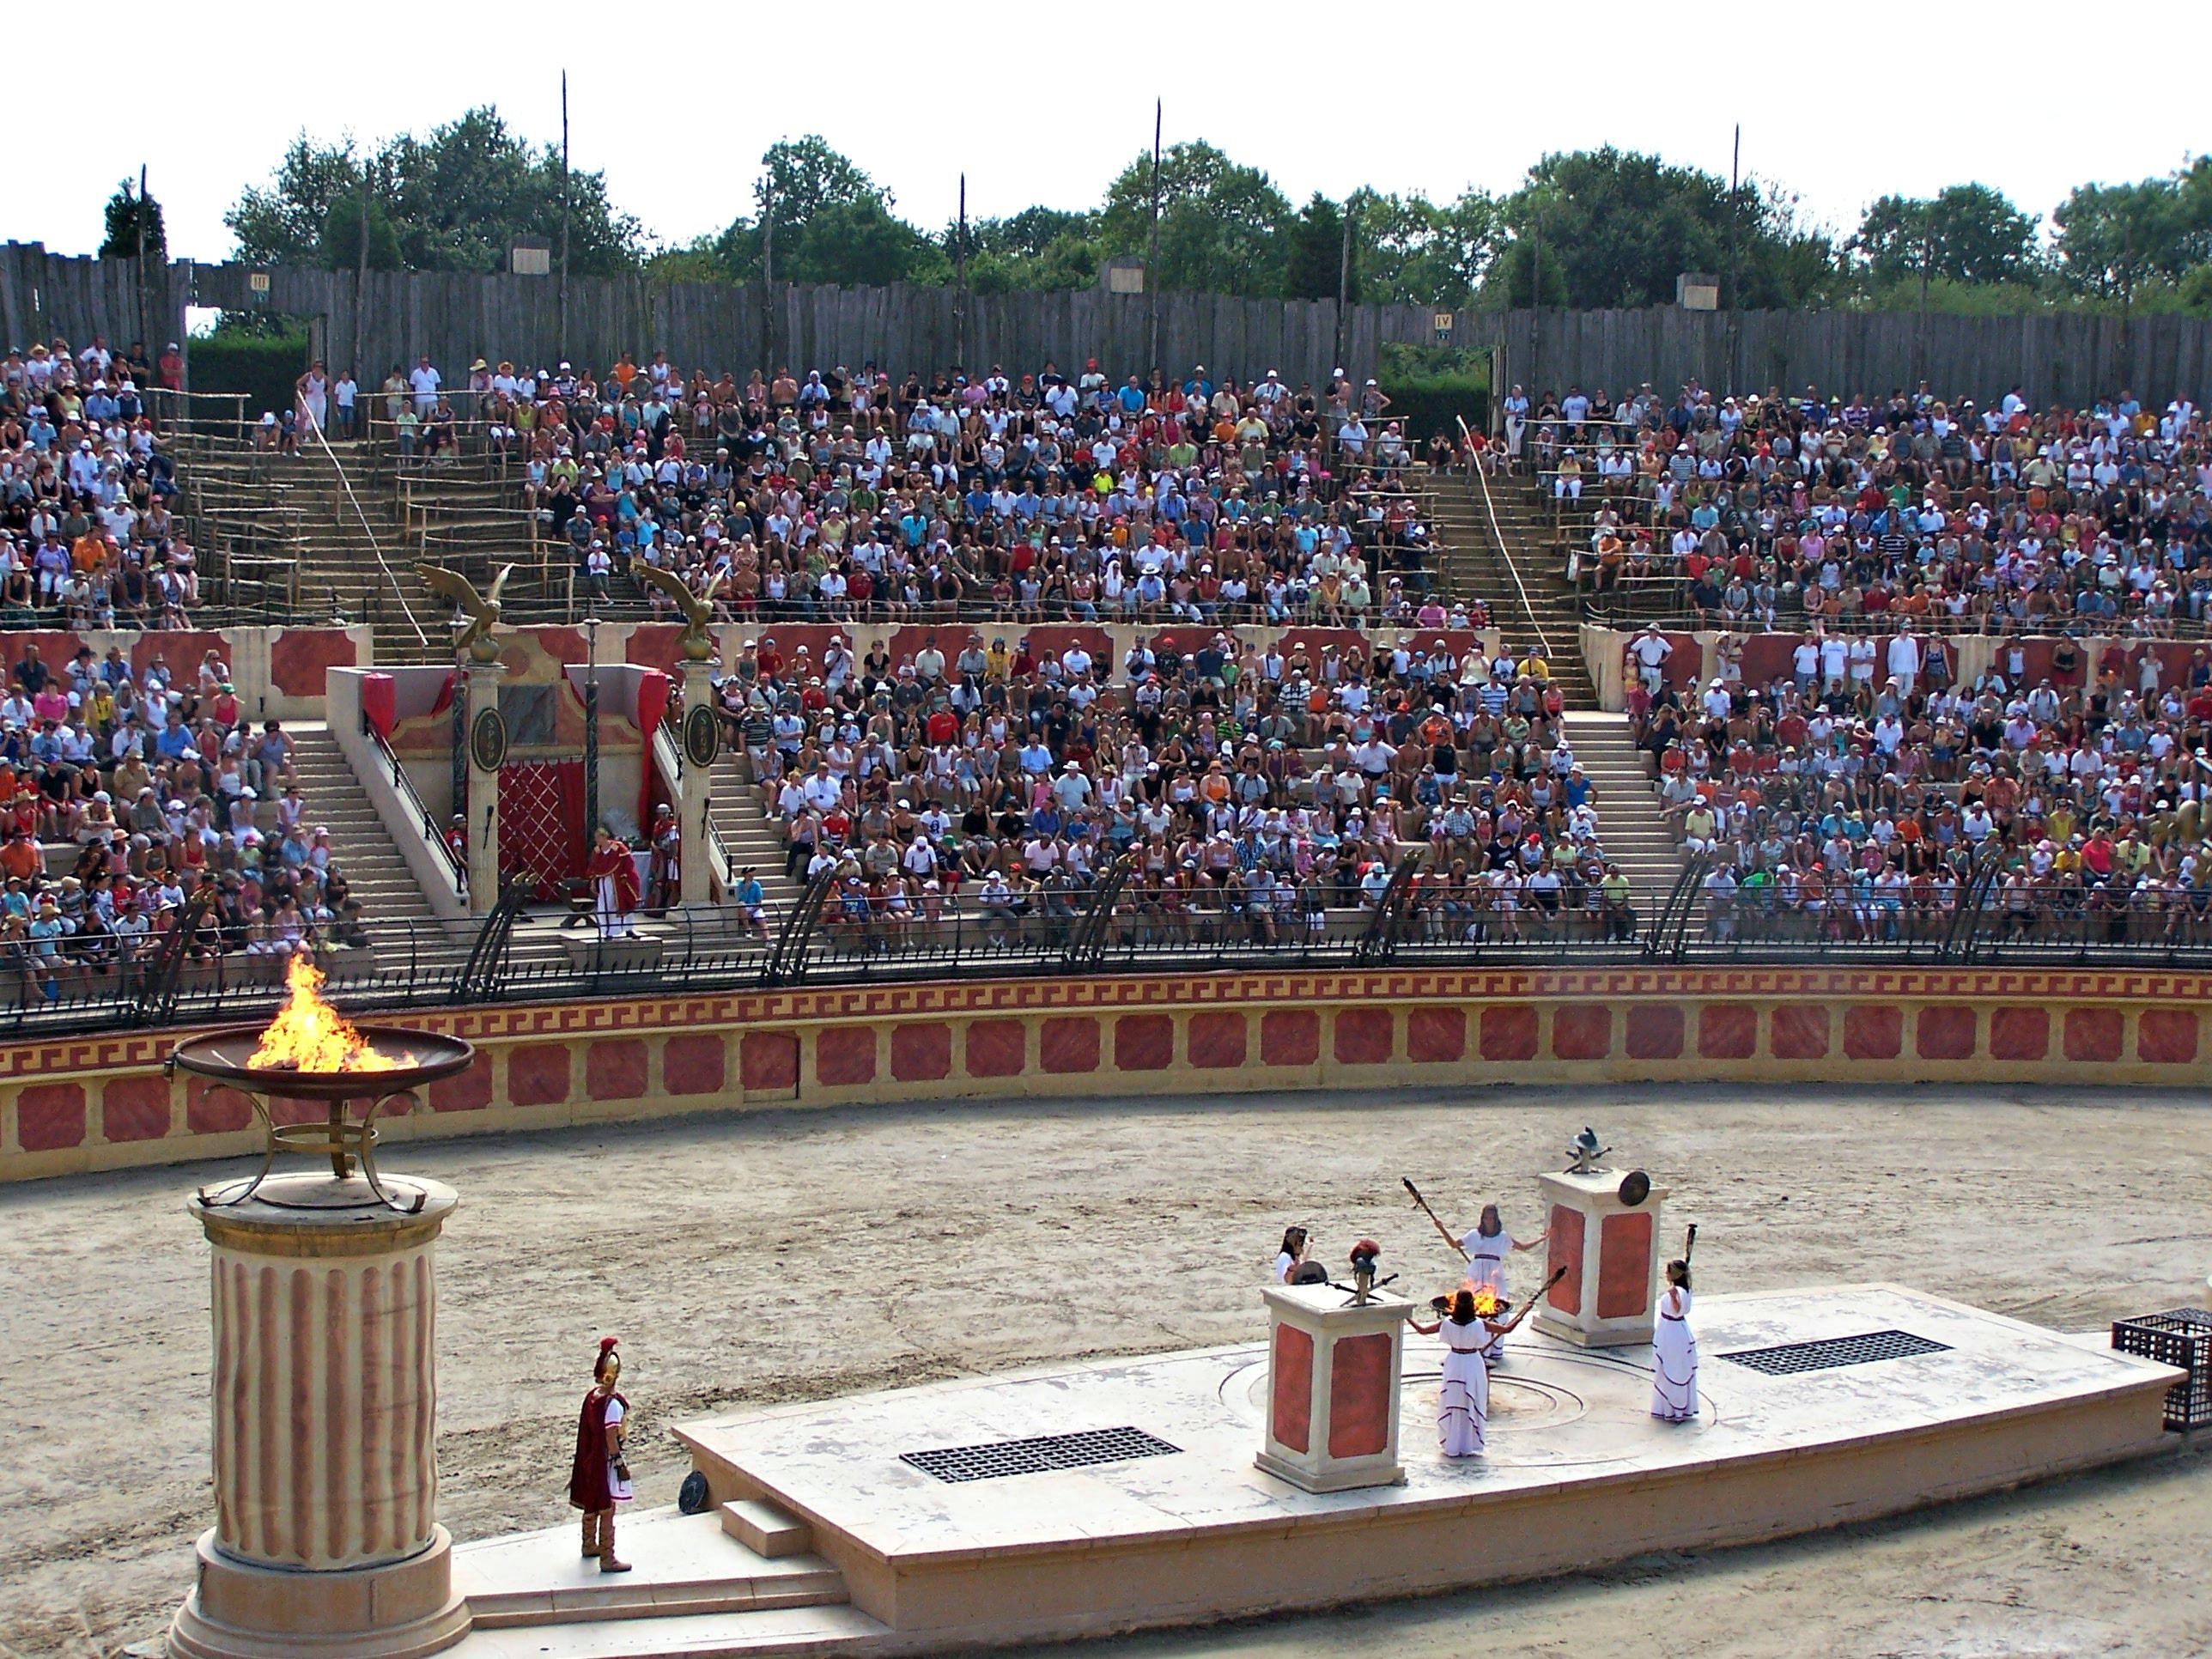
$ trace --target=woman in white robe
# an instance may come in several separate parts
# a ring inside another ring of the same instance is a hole
[[[1414,1322],[1411,1328],[1420,1334],[1441,1335],[1445,1349],[1438,1405],[1438,1429],[1443,1455],[1449,1459],[1479,1455],[1485,1450],[1489,1401],[1489,1370],[1483,1352],[1505,1328],[1477,1315],[1473,1290],[1462,1286],[1436,1324],[1425,1326]]]
[[[1682,1260],[1671,1261],[1664,1272],[1668,1286],[1660,1299],[1653,1339],[1653,1390],[1650,1413],[1660,1420],[1673,1422],[1694,1421],[1698,1415],[1698,1358],[1694,1334],[1688,1322],[1692,1303],[1688,1264]]]

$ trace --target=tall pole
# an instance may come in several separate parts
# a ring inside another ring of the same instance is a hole
[[[596,633],[602,621],[595,612],[584,618],[587,641],[587,669],[584,691],[584,711],[586,842],[588,847],[599,823],[599,716],[596,648]],[[652,734],[647,733],[645,765],[652,766]]]
[[[1927,349],[1926,343],[1928,323],[1929,285],[1932,264],[1932,226],[1924,210],[1922,216],[1922,256],[1919,288],[1919,300],[1916,330],[1915,382],[1925,378]]]
[[[146,257],[147,252],[146,234],[148,173],[143,161],[136,210],[137,293],[139,341],[151,350],[147,324],[149,308],[147,293]]]
[[[368,276],[370,227],[368,165],[365,157],[362,167],[359,208],[359,230],[351,363],[348,372],[355,376],[358,386],[362,371],[365,319],[368,305],[366,288]],[[357,404],[365,406],[368,399],[357,390]]]
[[[774,232],[775,216],[773,173],[769,173],[766,185],[763,222],[763,257],[762,364],[763,376],[772,376],[775,371],[774,284]]]
[[[564,361],[570,356],[568,337],[568,286],[570,256],[570,137],[567,76],[564,67],[561,77],[562,140],[561,259],[558,298],[558,356]]]
[[[1158,258],[1161,185],[1163,100],[1156,98],[1155,136],[1152,154],[1149,247],[1145,280],[1149,305],[1148,354],[1152,369],[1159,368],[1159,283]]]
[[[956,286],[955,306],[956,338],[955,361],[957,365],[965,367],[965,331],[968,295],[965,274],[965,258],[967,238],[967,218],[965,198],[965,172],[960,174],[958,217],[954,252],[956,267]]]
[[[1736,355],[1738,240],[1741,215],[1740,191],[1741,123],[1735,127],[1730,181],[1729,262],[1726,276],[1727,333],[1729,357],[1724,380],[1724,395],[1732,395]]]
[[[1540,370],[1540,356],[1541,252],[1541,198],[1540,194],[1532,203],[1531,322],[1529,382],[1529,396],[1540,400],[1541,393]]]
[[[1350,282],[1353,210],[1352,199],[1347,196],[1342,213],[1342,232],[1333,358],[1334,364],[1344,363],[1346,331],[1346,311],[1350,300]]]

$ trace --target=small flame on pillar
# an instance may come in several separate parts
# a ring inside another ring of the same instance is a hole
[[[375,1050],[354,1025],[337,1012],[319,994],[325,978],[305,953],[291,957],[287,973],[288,1000],[262,1036],[248,1063],[252,1067],[314,1073],[384,1071],[394,1069],[398,1061]]]

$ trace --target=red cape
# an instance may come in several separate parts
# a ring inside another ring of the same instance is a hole
[[[587,1513],[597,1513],[615,1507],[608,1480],[608,1446],[604,1397],[595,1387],[586,1395],[581,1408],[569,1491],[570,1503]],[[625,1419],[629,1412],[626,1400],[617,1391],[611,1396],[623,1405]]]
[[[617,911],[626,915],[637,908],[641,898],[634,856],[627,846],[618,842],[610,842],[605,849],[592,853],[586,873],[594,882],[605,876],[613,878]]]

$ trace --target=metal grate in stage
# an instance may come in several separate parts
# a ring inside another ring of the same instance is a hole
[[[1891,1329],[1853,1335],[1722,1353],[1718,1357],[1770,1376],[1787,1376],[1821,1370],[1907,1358],[1948,1351],[1950,1346],[1899,1330]]]
[[[941,1481],[956,1483],[1047,1472],[1179,1453],[1182,1449],[1137,1428],[1127,1426],[1038,1437],[1012,1441],[902,1453],[900,1460]]]

